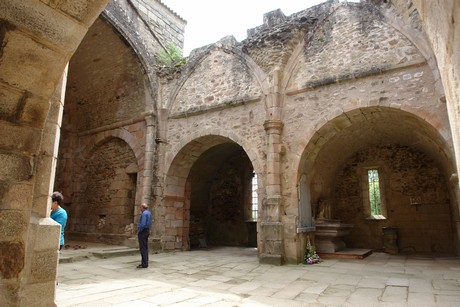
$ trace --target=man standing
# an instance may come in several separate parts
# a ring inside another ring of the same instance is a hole
[[[139,268],[148,268],[148,239],[150,232],[150,228],[152,224],[152,213],[148,210],[148,206],[146,203],[142,203],[140,206],[141,215],[138,224],[138,238],[139,246],[141,257],[141,264],[136,267]]]
[[[63,202],[64,197],[63,196],[60,192],[53,192],[52,196],[50,197],[52,198],[51,211],[50,217],[55,221],[61,225],[60,240],[60,245],[59,250],[61,250],[64,244],[64,230],[66,226],[67,218],[67,213],[61,206]]]

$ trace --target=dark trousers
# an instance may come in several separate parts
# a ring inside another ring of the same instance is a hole
[[[150,233],[149,229],[144,229],[139,232],[138,231],[138,236],[139,248],[141,256],[141,265],[145,267],[149,266],[148,265],[149,258],[148,253],[148,238]]]

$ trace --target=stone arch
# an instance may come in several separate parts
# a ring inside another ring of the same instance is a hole
[[[136,156],[135,170],[143,169],[144,155],[143,147],[145,143],[144,134],[139,131],[145,127],[145,109],[152,110],[148,105],[151,101],[145,65],[132,45],[127,42],[127,38],[120,34],[119,30],[104,17],[100,15],[89,29],[69,63],[69,72],[67,76],[65,104],[62,117],[62,126],[55,184],[57,188],[65,187],[63,191],[69,201],[73,201],[73,190],[75,186],[72,182],[75,171],[84,169],[84,160],[98,142],[104,142],[106,138],[112,137],[123,139],[129,146]]]
[[[93,151],[102,144],[113,138],[117,138],[124,141],[129,147],[132,151],[135,156],[138,163],[140,169],[142,165],[141,166],[140,162],[143,158],[144,153],[141,149],[141,145],[139,142],[131,133],[124,129],[116,129],[105,132],[97,134],[88,138],[88,139],[83,142],[88,145],[82,150],[84,159],[88,158],[89,153]]]
[[[397,13],[395,9],[391,3],[384,6],[380,6],[370,3],[360,3],[358,4],[352,4],[366,7],[382,22],[393,28],[400,33],[412,43],[422,55],[425,59],[431,70],[435,78],[436,85],[436,89],[440,95],[444,96],[444,90],[440,78],[440,74],[436,63],[436,59],[433,51],[427,39],[422,31],[414,28],[406,23],[404,23],[401,17]],[[288,87],[296,68],[299,63],[299,58],[301,58],[304,51],[307,46],[305,40],[301,40],[293,52],[286,65],[286,77],[283,79],[281,87],[284,92],[288,91]],[[315,31],[325,25],[328,19],[335,14],[336,10],[341,6],[346,6],[351,4],[344,3],[340,3],[332,9],[326,17],[318,22]],[[420,20],[416,18],[418,22]]]
[[[141,15],[135,5],[121,1],[111,1],[107,4],[107,8],[100,14],[116,31],[120,33],[121,38],[132,48],[139,60],[142,68],[146,75],[148,80],[149,81],[144,83],[151,97],[155,97],[158,85],[158,80],[153,68],[156,60],[152,54],[155,54],[156,50],[154,50],[152,44],[146,42],[146,38],[154,38],[154,42],[159,44],[163,49],[164,47],[161,41],[153,31],[148,28],[147,23]],[[133,17],[128,16],[131,14],[143,22],[138,22],[135,28],[130,26],[124,22],[124,17],[128,20]],[[147,105],[147,111],[153,110],[156,106],[152,100],[151,105]]]
[[[92,147],[85,152],[76,173],[74,176],[76,181],[73,200],[69,209],[69,223],[68,230],[69,236],[75,239],[91,242],[103,240],[117,244],[121,244],[124,240],[133,234],[134,214],[136,199],[138,195],[138,183],[139,161],[131,146],[120,137],[110,136],[100,137]]]
[[[220,131],[217,133],[211,129],[202,129],[198,130],[186,138],[180,140],[180,141],[175,147],[171,148],[170,154],[169,154],[166,162],[170,168],[173,167],[173,162],[176,158],[181,150],[190,144],[195,140],[209,136],[216,136],[225,138],[232,142],[240,145],[248,156],[257,174],[262,174],[263,171],[262,166],[259,161],[260,159],[255,151],[250,148],[245,144],[244,140],[240,138],[237,134],[232,131],[227,130],[225,131]],[[172,173],[169,169],[166,173]]]
[[[238,138],[231,133],[218,135],[202,131],[182,141],[172,150],[168,160],[169,168],[166,173],[164,198],[162,203],[163,209],[156,208],[165,215],[164,233],[173,234],[175,238],[164,236],[163,244],[165,249],[187,249],[197,245],[200,234],[206,240],[211,240],[211,243],[224,242],[231,244],[242,244],[243,241],[248,240],[244,217],[247,217],[248,202],[250,195],[247,184],[252,174],[247,172],[252,169],[255,174],[260,174],[261,168],[254,153],[246,150],[234,140]],[[223,214],[212,205],[217,198],[222,199],[219,190],[224,185],[230,194],[225,196],[224,204],[229,205],[228,199],[233,199],[230,206],[220,207],[220,211],[226,208],[230,211],[224,214],[236,214],[233,219],[229,219],[225,236],[218,222],[212,222],[215,218],[211,212],[219,216]],[[196,228],[205,229],[202,234],[196,232]],[[205,231],[209,227],[214,227],[212,232]],[[260,186],[262,176],[258,176],[258,182]],[[206,233],[212,233],[214,237],[210,238]],[[235,207],[242,205],[241,210]],[[222,238],[215,234],[220,233]],[[256,243],[256,237],[252,240]],[[232,231],[227,230],[232,227]]]
[[[240,58],[254,75],[260,87],[263,96],[268,95],[269,86],[268,77],[259,66],[255,63],[253,59],[234,46],[218,44],[215,44],[195,54],[188,65],[186,72],[181,76],[173,90],[170,91],[170,95],[164,104],[164,108],[170,111],[177,96],[188,79],[193,75],[195,71],[210,55],[214,51],[222,50],[226,53],[231,54],[238,58]]]
[[[402,247],[408,248],[411,243],[416,251],[449,252],[455,251],[445,246],[452,246],[456,239],[450,225],[459,217],[455,207],[457,201],[454,191],[449,183],[455,171],[455,164],[450,140],[446,139],[438,129],[422,118],[409,112],[398,109],[385,107],[369,107],[350,110],[330,120],[319,128],[308,142],[301,156],[297,175],[298,181],[305,175],[306,187],[310,200],[305,200],[300,211],[311,210],[314,217],[315,211],[315,204],[321,199],[333,200],[335,196],[340,190],[337,176],[343,176],[343,167],[347,166],[354,172],[368,161],[364,157],[371,151],[374,155],[372,162],[385,165],[379,153],[394,150],[394,157],[403,152],[409,156],[416,156],[421,165],[428,165],[436,175],[440,191],[440,202],[446,203],[438,209],[444,220],[440,223],[441,217],[431,212],[432,220],[444,225],[442,236],[448,238],[441,248],[436,242],[432,242],[431,246],[425,246],[419,241],[414,243],[409,240],[408,231],[402,222],[401,208],[405,206],[409,207],[409,194],[400,192],[396,185],[401,183],[394,180],[395,171],[387,171],[394,166],[385,166],[387,175],[392,174],[392,179],[387,179],[385,185],[392,188],[393,216],[386,221],[371,223],[369,232],[376,237],[379,230],[377,226],[400,226],[405,233]],[[417,219],[417,214],[421,216],[427,213],[412,213],[415,226]],[[359,176],[355,174],[355,184],[359,185]],[[373,238],[360,239],[369,243]],[[351,206],[357,210],[362,210],[361,206]],[[373,241],[374,247],[382,242]],[[357,197],[355,203],[363,204]],[[407,169],[411,168],[408,161],[400,163],[408,163]],[[332,217],[341,219],[344,215]],[[425,195],[421,190],[417,193]],[[359,152],[360,158],[355,158]],[[349,162],[354,159],[359,162]],[[308,226],[305,220],[303,226]],[[426,229],[420,229],[421,234]],[[396,225],[387,225],[392,222]],[[360,230],[364,227],[361,223]],[[418,172],[416,167],[413,171]],[[432,225],[428,227],[437,228]]]

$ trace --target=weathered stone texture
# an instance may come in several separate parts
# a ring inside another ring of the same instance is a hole
[[[139,13],[150,26],[150,28],[162,42],[170,42],[179,48],[183,48],[184,38],[184,30],[186,22],[176,14],[169,9],[166,9],[164,5],[161,1],[155,1],[155,5],[152,5],[151,1],[141,0],[133,0],[132,2],[139,11]]]
[[[117,36],[106,22],[98,19],[83,40],[69,66],[69,74],[67,99],[74,102],[66,101],[66,103],[76,103],[77,116],[75,125],[78,130],[83,131],[129,119],[143,112],[145,108],[144,75],[137,59],[133,56],[132,52]],[[92,48],[97,48],[95,54]]]
[[[205,134],[228,135],[228,134],[237,136],[241,141],[240,146],[247,147],[246,151],[251,150],[262,153],[264,150],[264,140],[263,125],[264,111],[263,107],[260,103],[252,103],[236,108],[225,108],[224,110],[182,118],[171,120],[168,125],[168,138],[171,148],[175,148],[178,144],[182,144],[183,140],[192,140],[194,135],[198,134]]]
[[[27,224],[26,219],[23,212],[13,210],[0,211],[0,218],[1,222],[0,227],[0,241],[15,240],[19,240],[23,237],[25,228]]]
[[[57,267],[56,268],[57,258],[57,254],[55,250],[51,249],[46,251],[35,251],[32,258],[31,267],[31,271],[30,276],[33,282],[42,282],[51,280],[55,280],[56,273]]]
[[[0,3],[0,9],[2,12],[2,18],[15,23],[15,25],[24,29],[43,39],[47,40],[53,44],[59,45],[63,48],[74,51],[79,42],[74,39],[77,37],[83,37],[86,30],[83,24],[78,24],[71,18],[63,14],[57,14],[55,10],[40,1],[35,1],[29,0],[20,2],[7,0]],[[92,9],[93,13],[98,8],[102,9],[101,1],[94,1]]]
[[[264,15],[264,22],[270,23],[272,21],[271,27],[265,24],[259,28],[253,29],[248,38],[242,42],[242,50],[251,57],[265,73],[269,74],[274,68],[283,66],[287,63],[299,41],[307,34],[305,34],[313,24],[314,19],[309,18],[295,19],[287,19],[279,9]]]
[[[261,93],[260,85],[255,78],[254,74],[243,60],[235,55],[217,49],[210,53],[196,68],[191,76],[185,81],[175,99],[171,111],[172,117],[178,113],[191,113],[202,110],[210,109],[214,107],[229,105],[240,103],[259,97]]]
[[[85,171],[82,175],[85,181],[81,183],[81,189],[74,192],[78,192],[78,197],[76,197],[69,213],[69,223],[68,228],[69,232],[124,234],[126,226],[133,222],[135,202],[135,197],[136,175],[130,176],[125,169],[136,161],[132,151],[127,144],[118,139],[111,139],[94,149],[91,155],[85,162]]]
[[[295,88],[300,88],[326,82],[330,80],[350,79],[363,74],[373,74],[403,64],[418,62],[425,60],[417,50],[406,37],[383,21],[381,17],[356,6],[340,6],[316,31],[311,41],[306,47],[302,57],[296,67],[292,81]]]
[[[437,115],[439,121],[445,122],[446,114],[445,104],[439,102],[433,87],[434,82],[433,77],[428,66],[422,66],[410,67],[376,75],[367,78],[353,79],[348,82],[333,84],[300,94],[286,97],[284,113],[286,125],[284,129],[287,147],[295,145],[289,143],[297,137],[299,128],[303,127],[308,138],[312,136],[315,131],[324,119],[330,120],[346,111],[361,107],[376,106],[391,107],[408,110],[417,113],[423,108],[424,115],[430,113]],[[335,113],[337,107],[339,112]]]
[[[23,269],[25,264],[25,249],[23,241],[16,242],[8,241],[0,241],[0,274],[4,280],[9,279],[18,278],[20,273]]]
[[[335,194],[332,204],[333,218],[339,218],[348,223],[355,224],[351,234],[345,238],[348,244],[355,247],[379,249],[383,247],[382,235],[382,227],[398,227],[399,249],[406,252],[438,252],[449,253],[453,252],[450,212],[450,198],[445,179],[432,159],[421,153],[404,146],[381,146],[359,152],[345,164],[343,169],[337,176]],[[385,220],[367,220],[366,211],[362,202],[363,184],[359,168],[363,165],[376,165],[382,168],[381,179],[385,181],[384,196],[387,212]],[[410,197],[421,197],[421,204],[417,206],[410,204]]]
[[[299,174],[306,173],[313,203],[323,193],[332,196],[331,187],[343,167],[354,168],[353,159],[379,157],[390,169],[388,206],[398,214],[391,221],[401,228],[401,242],[405,248],[413,247],[417,250],[448,251],[444,225],[455,225],[450,244],[459,250],[458,196],[459,188],[457,171],[460,159],[458,74],[460,70],[458,35],[460,2],[453,0],[370,0],[358,4],[333,1],[287,18],[278,12],[264,18],[264,25],[253,32],[247,41],[227,47],[220,44],[203,51],[220,48],[241,55],[251,69],[247,76],[249,81],[253,72],[260,84],[260,97],[216,109],[202,100],[183,100],[192,103],[181,109],[182,116],[168,118],[171,93],[179,92],[183,83],[173,81],[163,87],[165,92],[157,93],[154,54],[163,49],[155,39],[180,38],[182,33],[174,34],[173,28],[186,24],[164,8],[166,17],[153,15],[144,0],[118,1],[117,12],[103,14],[121,35],[109,35],[111,28],[107,27],[100,44],[94,38],[78,67],[85,71],[80,83],[70,84],[66,107],[64,151],[65,176],[79,178],[74,181],[62,181],[70,200],[77,200],[86,184],[81,163],[94,145],[111,137],[123,138],[132,149],[135,162],[124,168],[132,174],[137,169],[144,189],[139,197],[151,200],[147,170],[152,170],[155,177],[155,204],[160,203],[154,216],[171,218],[159,222],[152,237],[164,237],[165,249],[181,248],[186,244],[187,210],[194,206],[189,197],[194,191],[188,175],[198,159],[213,147],[231,142],[241,145],[238,154],[246,153],[260,176],[259,196],[263,199],[281,198],[273,210],[261,211],[266,216],[274,212],[281,215],[280,221],[272,224],[259,223],[258,250],[265,254],[260,260],[280,264],[283,257],[300,261],[307,235],[293,233],[298,216],[296,191]],[[0,145],[3,157],[0,181],[1,210],[8,215],[11,209],[22,209],[22,216],[29,216],[32,205],[40,207],[33,214],[45,215],[44,184],[34,186],[39,179],[50,180],[49,169],[54,163],[44,163],[37,167],[34,157],[51,148],[49,139],[43,139],[42,130],[46,121],[59,124],[47,105],[55,90],[65,66],[89,27],[108,1],[5,0],[0,2],[0,90],[2,129]],[[23,241],[11,242],[8,237],[0,243],[1,275],[0,306],[52,305],[54,280],[32,284],[34,276],[44,277],[53,268],[31,274],[32,262],[40,266],[43,259],[35,258],[33,225],[22,227]],[[156,123],[160,135],[131,130],[126,126],[140,122],[146,110],[156,117],[156,106],[163,116]],[[274,119],[285,125],[275,147],[263,128],[265,121]],[[406,206],[409,193],[420,193],[427,202],[416,208]],[[392,148],[392,157],[371,148],[383,144]],[[347,203],[363,201],[356,194],[343,196]],[[145,158],[144,149],[156,156],[157,166]],[[78,88],[83,108],[73,96],[72,87]],[[215,167],[226,162],[215,155],[210,164]],[[355,174],[340,177],[354,187]],[[427,205],[436,201],[450,202],[452,206]],[[186,70],[191,80],[199,80],[199,74]],[[376,237],[380,226],[364,228],[363,233],[371,229]],[[187,118],[187,112],[202,107],[206,108]],[[162,196],[163,191],[171,192],[173,200]],[[123,48],[122,35],[132,48]],[[204,166],[199,170],[206,176],[209,169]],[[149,140],[143,143],[137,139],[147,136]],[[160,147],[151,146],[154,137]],[[341,219],[352,215],[345,210]],[[184,93],[193,93],[187,84]],[[90,55],[105,55],[101,60]],[[117,193],[118,197],[126,197],[127,193]],[[202,91],[203,99],[211,96]],[[98,86],[103,93],[95,94]],[[115,70],[110,62],[118,65]]]

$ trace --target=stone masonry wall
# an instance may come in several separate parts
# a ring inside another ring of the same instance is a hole
[[[295,78],[291,83],[297,87],[310,86],[323,83],[327,81],[359,76],[365,74],[373,74],[389,68],[425,60],[420,53],[405,36],[394,28],[388,26],[382,18],[369,10],[367,6],[357,9],[353,6],[340,6],[321,26],[315,30],[314,34],[294,72]]]
[[[436,128],[447,143],[451,142],[446,107],[436,88],[436,74],[407,36],[397,31],[385,17],[369,7],[369,3],[355,4],[335,4],[325,8],[333,14],[315,19],[307,13],[277,19],[268,27],[257,28],[250,38],[240,43],[226,41],[219,47],[196,50],[183,74],[169,81],[162,88],[163,105],[170,110],[166,131],[168,143],[167,154],[178,151],[186,140],[191,140],[199,128],[200,134],[235,135],[234,139],[246,152],[253,151],[258,153],[256,162],[263,166],[271,165],[272,161],[265,161],[266,147],[266,133],[263,129],[263,123],[268,119],[266,110],[271,107],[280,107],[280,118],[282,123],[281,170],[280,182],[283,194],[281,216],[285,252],[288,259],[299,257],[298,235],[297,231],[299,210],[298,206],[297,183],[300,163],[308,164],[315,161],[302,162],[304,149],[323,125],[348,111],[363,108],[381,106],[412,113]],[[430,154],[437,154],[436,143],[443,144],[433,135],[433,141],[422,141]],[[348,137],[357,141],[350,149],[367,146],[354,134]],[[393,124],[389,121],[387,130],[383,135],[406,133],[392,128]],[[278,90],[281,96],[268,96],[269,92]],[[281,56],[275,56],[282,46],[286,47]],[[331,166],[338,167],[340,162],[332,160]],[[324,143],[319,142],[314,150],[319,150]],[[276,44],[276,37],[287,44]],[[333,158],[341,153],[328,153]],[[294,16],[300,16],[298,21],[293,20]],[[233,50],[240,50],[242,57]]]
[[[403,252],[438,252],[453,253],[451,215],[449,194],[446,182],[438,168],[428,156],[409,148],[400,146],[389,146],[369,149],[358,153],[345,164],[343,169],[337,176],[335,192],[335,199],[331,200],[333,218],[355,225],[351,234],[345,238],[348,247],[379,249],[383,247],[382,227],[394,227],[398,228],[399,249]],[[386,220],[372,220],[364,213],[363,192],[363,183],[360,168],[365,165],[372,165],[380,167],[379,178],[384,187],[382,196],[386,205]],[[410,204],[410,197],[420,197],[421,204],[417,206]]]
[[[149,27],[161,41],[166,43],[170,42],[179,48],[183,48],[184,40],[184,29],[186,22],[180,17],[166,6],[159,0],[131,0],[130,2],[138,11],[144,20],[148,23]]]
[[[187,78],[181,89],[175,98],[174,103],[171,109],[172,116],[179,113],[191,113],[195,111],[204,110],[222,106],[230,105],[260,97],[261,93],[260,85],[246,63],[240,58],[231,53],[228,53],[218,49],[210,52],[206,58],[198,65],[191,76]]]
[[[92,129],[137,117],[145,108],[144,75],[141,65],[130,49],[124,43],[104,20],[98,19],[87,34],[70,62],[66,103],[70,106],[76,104],[75,125],[78,132]]]
[[[81,190],[77,192],[79,196],[76,202],[71,205],[68,212],[69,218],[68,233],[74,233],[93,234],[97,233],[102,234],[125,234],[126,229],[131,235],[130,224],[134,222],[134,215],[136,188],[136,175],[131,175],[127,172],[127,168],[132,164],[137,162],[132,151],[126,143],[119,139],[112,139],[94,149],[92,153],[85,162],[84,182],[80,182]]]

